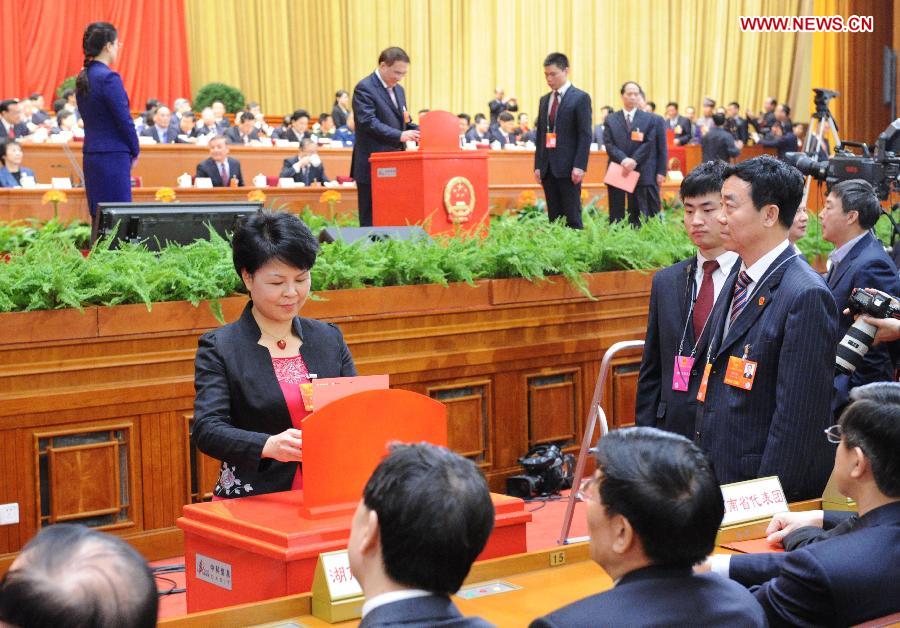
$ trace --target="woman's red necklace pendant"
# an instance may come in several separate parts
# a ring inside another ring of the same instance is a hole
[[[279,349],[284,350],[286,347],[286,340],[284,339],[279,339],[281,340],[277,340],[276,344]]]

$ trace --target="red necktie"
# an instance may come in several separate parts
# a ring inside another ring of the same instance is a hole
[[[714,288],[712,274],[715,270],[719,268],[719,263],[715,260],[703,262],[703,277],[693,311],[693,324],[695,335],[695,339],[699,339],[701,333],[713,306],[714,302]]]
[[[9,138],[13,139],[15,138],[14,131],[14,126],[10,126],[8,129],[8,134]]]
[[[549,114],[549,124],[552,130],[555,131],[555,126],[556,118],[559,102],[559,92],[554,90],[553,100]]]

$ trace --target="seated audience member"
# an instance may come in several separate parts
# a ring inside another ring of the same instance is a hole
[[[136,128],[139,134],[145,127],[149,127],[153,125],[153,118],[157,110],[162,104],[160,101],[154,98],[149,98],[145,104],[145,110],[134,120]]]
[[[65,108],[73,112],[77,121],[80,121],[81,117],[78,110],[75,89],[69,88],[63,91],[62,96],[65,102]]]
[[[777,120],[771,128],[771,133],[765,137],[759,139],[759,144],[766,147],[773,147],[777,149],[779,159],[784,160],[786,152],[795,152],[797,149],[797,140],[795,135],[789,122],[778,122]],[[779,104],[779,108],[783,107]]]
[[[714,113],[707,132],[701,137],[702,155],[702,161],[720,161],[729,163],[733,157],[738,156],[743,145],[741,141],[735,141],[734,137],[724,127],[727,118],[721,113]]]
[[[513,115],[507,111],[502,111],[497,118],[497,127],[490,130],[489,135],[492,142],[498,142],[502,149],[508,144],[516,145],[515,124],[515,119]]]
[[[328,182],[321,159],[317,153],[317,144],[310,138],[306,138],[300,141],[299,156],[290,158],[284,160],[283,168],[279,176],[281,178],[292,178],[296,182],[301,182],[308,186],[315,182],[322,183]]]
[[[253,114],[255,121],[255,127],[261,136],[271,136],[273,129],[266,123],[264,114],[262,113],[260,104],[256,102],[251,102],[246,105],[246,110]]]
[[[870,232],[882,214],[878,198],[871,184],[861,179],[840,181],[832,187],[820,215],[823,239],[833,244],[836,248],[829,254],[830,268],[825,277],[839,310],[846,308],[853,288],[873,288],[892,295],[900,295],[900,281],[897,268],[880,241]],[[876,346],[869,349],[858,368],[851,375],[835,374],[835,394],[832,405],[835,419],[848,402],[850,389],[867,383],[893,380],[894,367],[888,349],[883,346]],[[842,338],[854,321],[850,314],[840,314],[838,333]]]
[[[331,115],[327,113],[321,113],[318,118],[318,122],[314,125],[313,134],[320,138],[327,138],[329,139],[333,137],[336,131],[335,125]]]
[[[16,141],[0,142],[0,163],[2,163],[2,168],[0,168],[0,187],[5,188],[22,187],[21,181],[22,177],[30,177],[33,181],[35,176],[32,170],[22,166],[24,156],[21,145]]]
[[[853,389],[850,394],[851,402],[844,411],[838,424],[826,430],[828,441],[837,444],[833,477],[841,493],[857,502],[859,517],[846,519],[830,533],[791,552],[716,556],[708,564],[712,569],[749,587],[764,609],[771,626],[818,625],[848,626],[900,612],[900,597],[896,588],[900,577],[900,383],[877,382]],[[822,512],[807,515],[822,526]]]
[[[18,101],[14,99],[10,99],[0,102],[0,139],[8,140],[23,138],[29,135],[29,130],[26,124],[22,121],[21,116],[20,105]]]
[[[488,118],[483,113],[477,113],[474,118],[474,126],[466,133],[466,142],[485,143],[490,143],[489,129],[490,123]]]
[[[229,151],[229,146],[225,137],[220,135],[212,138],[209,142],[210,157],[199,164],[196,169],[195,178],[205,177],[211,179],[214,187],[244,186],[239,160],[228,157]]]
[[[285,139],[285,135],[287,131],[290,127],[290,116],[283,116],[280,126],[273,128],[271,133],[271,137],[273,140],[278,139]]]
[[[214,101],[211,105],[214,119],[219,133],[223,133],[227,128],[231,126],[231,122],[226,118],[226,106],[220,101]]]
[[[199,135],[218,135],[218,128],[216,124],[213,112],[211,107],[206,107],[201,112],[201,119],[196,128]]]
[[[331,114],[336,129],[346,125],[347,121],[347,117],[351,111],[351,105],[349,93],[345,90],[341,89],[335,93],[335,99]]]
[[[340,127],[336,130],[332,140],[341,142],[343,146],[348,147],[353,146],[355,139],[355,121],[353,112],[351,110],[347,116],[345,125]]]
[[[517,119],[517,124],[515,130],[515,132],[517,139],[520,139],[522,135],[526,133],[531,130],[529,117],[527,113],[522,112],[518,114]]]
[[[168,144],[175,143],[178,133],[176,129],[170,127],[171,113],[168,107],[162,105],[157,108],[153,116],[153,125],[145,127],[140,133],[140,136],[152,138],[157,144]]]
[[[176,139],[176,143],[185,143],[196,144],[199,138],[202,134],[196,124],[196,116],[192,111],[182,112],[179,122]]]
[[[309,129],[310,116],[308,112],[302,109],[298,109],[291,114],[290,121],[290,128],[284,133],[284,138],[289,141],[299,143],[302,139],[311,137]]]
[[[256,119],[254,115],[248,111],[241,111],[236,116],[236,125],[228,128],[224,135],[229,144],[240,145],[246,145],[259,140],[259,133],[255,127]]]
[[[62,98],[59,98],[54,100],[52,104],[52,108],[55,116],[59,116],[58,115],[62,110],[66,109],[66,100]]]
[[[51,129],[50,134],[55,135],[67,133],[73,137],[78,129],[74,115],[70,110],[62,109],[56,117],[57,126]]]
[[[458,122],[459,126],[460,136],[464,138],[468,132],[471,126],[471,117],[466,113],[457,113]]]
[[[671,625],[675,626],[765,626],[764,612],[743,587],[710,574],[694,574],[691,568],[712,551],[724,511],[723,495],[710,465],[700,449],[684,437],[646,426],[614,430],[600,438],[596,453],[597,471],[582,484],[581,493],[586,502],[591,558],[603,568],[615,584],[612,589],[577,601],[531,623],[532,627]]]
[[[34,93],[29,97],[33,105],[33,112],[31,118],[31,122],[38,126],[42,124],[51,117],[44,111],[45,105],[44,96],[38,93]]]
[[[362,608],[361,628],[385,626],[442,626],[463,628],[491,626],[477,617],[463,617],[449,597],[460,588],[474,561],[485,546],[494,524],[494,509],[487,485],[481,473],[472,462],[442,447],[423,443],[406,445],[395,444],[370,477],[352,520],[348,549],[351,569],[367,598]]]
[[[156,625],[158,610],[158,595],[154,578],[144,559],[129,545],[118,537],[83,526],[71,524],[57,524],[43,528],[23,549],[0,584],[0,625],[25,627],[64,626],[68,628],[88,628],[122,626],[137,628],[151,628]]]

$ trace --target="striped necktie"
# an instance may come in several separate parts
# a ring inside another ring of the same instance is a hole
[[[749,296],[747,287],[753,281],[746,271],[741,271],[735,286],[730,317],[730,322],[733,323],[745,306]]]

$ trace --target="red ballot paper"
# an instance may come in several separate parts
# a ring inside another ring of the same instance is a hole
[[[310,382],[312,390],[312,406],[311,410],[315,411],[334,401],[356,393],[371,390],[385,390],[389,388],[389,375],[373,375],[371,376],[361,376],[314,379]]]
[[[624,169],[620,164],[610,161],[608,165],[604,181],[606,185],[615,187],[630,193],[633,192],[638,182],[640,175],[638,171],[634,170],[630,173],[626,174]]]
[[[722,547],[741,553],[757,553],[784,552],[783,545],[772,545],[764,538],[760,539],[756,539],[740,541],[733,541],[722,544]]]

